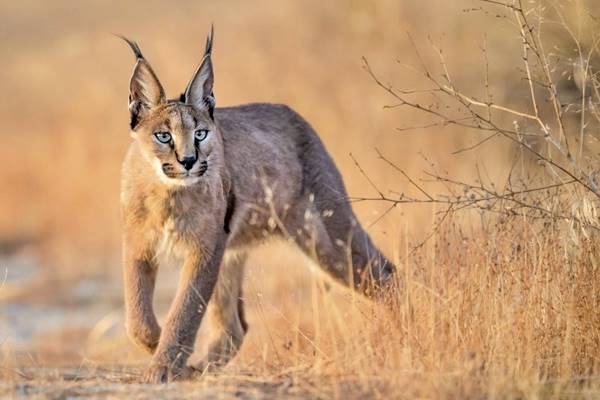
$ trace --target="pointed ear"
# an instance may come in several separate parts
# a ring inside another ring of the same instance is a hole
[[[139,47],[136,43],[124,37],[120,37],[128,43],[134,53],[137,61],[130,81],[129,108],[131,116],[131,122],[130,120],[131,129],[135,129],[140,119],[144,117],[149,111],[166,101],[164,90],[158,79],[147,60],[143,56]]]
[[[198,108],[207,108],[212,119],[215,105],[215,100],[213,90],[214,77],[211,56],[214,30],[211,26],[211,30],[207,39],[204,57],[200,66],[190,81],[184,94],[185,103],[192,105]]]

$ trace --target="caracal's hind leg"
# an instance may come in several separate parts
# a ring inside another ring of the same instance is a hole
[[[299,202],[289,209],[285,217],[284,224],[285,229],[284,236],[294,241],[304,253],[337,280],[345,284],[349,284],[348,260],[343,249],[337,246],[331,241],[321,217],[309,198]]]
[[[309,195],[305,200],[297,203],[286,216],[285,225],[288,233],[305,253],[314,260],[327,272],[337,280],[344,284],[367,294],[374,294],[369,289],[383,287],[390,279],[394,270],[393,264],[374,246],[369,237],[356,220],[353,213],[344,207],[321,208]]]
[[[240,348],[247,330],[247,324],[245,320],[242,296],[242,290],[244,270],[244,265],[247,257],[245,253],[230,254],[226,253],[220,269],[219,276],[213,295],[209,303],[206,316],[210,327],[210,340],[206,356],[199,362],[192,365],[194,369],[203,371],[207,369],[213,370],[223,367],[236,355]]]

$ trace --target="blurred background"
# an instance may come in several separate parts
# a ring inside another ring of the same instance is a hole
[[[122,316],[120,255],[119,193],[120,165],[129,143],[127,102],[129,78],[135,61],[128,47],[112,34],[122,34],[137,41],[171,97],[179,96],[199,63],[210,24],[215,24],[214,66],[217,107],[250,102],[286,103],[305,117],[318,132],[339,167],[352,197],[377,197],[377,193],[354,163],[353,156],[382,193],[414,192],[402,175],[378,158],[376,149],[417,180],[430,165],[464,179],[474,177],[474,163],[483,163],[492,181],[504,178],[512,149],[500,140],[492,141],[472,152],[451,154],[480,140],[481,136],[453,126],[427,126],[433,121],[410,110],[383,108],[395,102],[364,70],[363,56],[383,82],[402,89],[422,89],[428,85],[417,71],[421,62],[410,40],[415,43],[425,63],[438,71],[441,67],[430,42],[443,50],[453,80],[472,96],[484,97],[485,63],[482,48],[488,48],[490,86],[495,100],[500,104],[517,103],[528,88],[520,70],[522,52],[510,19],[483,6],[478,0],[417,0],[253,1],[160,1],[130,2],[97,0],[0,1],[0,93],[1,144],[0,149],[0,328],[0,357],[22,363],[130,362],[144,358],[125,337]],[[246,276],[250,323],[275,320],[309,299],[313,280],[302,257],[286,249],[270,245],[251,256]],[[388,205],[376,202],[355,203],[357,215],[386,254],[396,259],[431,229],[435,209],[428,206],[399,206],[383,216]],[[158,285],[157,307],[163,316],[175,286],[175,269],[162,269]],[[561,54],[564,68],[555,70],[567,89],[572,86],[570,53]],[[563,1],[566,18],[578,18],[583,1]],[[247,352],[260,352],[261,329],[251,331]],[[314,310],[307,306],[297,320],[310,319]],[[433,193],[444,189],[423,181],[422,185]],[[265,304],[278,304],[277,312],[271,311]],[[551,40],[562,41],[565,35],[550,36]]]

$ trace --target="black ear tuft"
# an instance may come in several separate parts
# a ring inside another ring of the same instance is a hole
[[[121,35],[115,35],[123,40],[129,45],[133,52],[137,60],[138,59],[144,59],[141,50],[136,42]]]
[[[207,39],[205,51],[201,64],[190,81],[185,91],[185,102],[198,108],[207,109],[212,119],[215,105],[215,100],[213,92],[214,75],[211,57],[211,53],[213,45],[213,29],[212,27]]]
[[[211,24],[211,29],[207,38],[205,49],[205,56],[207,55],[211,55],[212,51],[213,44],[214,30],[214,24]]]

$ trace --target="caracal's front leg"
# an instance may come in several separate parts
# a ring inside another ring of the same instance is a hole
[[[154,312],[152,301],[157,271],[157,267],[154,257],[153,243],[149,240],[147,235],[126,230],[123,241],[123,253],[124,283],[126,318],[126,330],[133,341],[140,347],[148,352],[153,353],[159,342],[161,331]]]
[[[174,380],[187,378],[193,369],[185,366],[189,357],[193,352],[194,343],[199,326],[216,283],[225,245],[225,237],[221,237],[212,251],[192,250],[185,260],[177,294],[169,311],[157,349],[154,355],[150,366],[144,374],[143,380],[150,383],[162,383]]]
[[[189,364],[196,370],[201,371],[209,370],[213,371],[225,366],[237,353],[241,346],[247,330],[247,324],[244,317],[244,305],[241,297],[246,256],[241,250],[236,255],[225,254],[219,273],[219,277],[208,307],[206,318],[210,324],[211,332],[211,339],[206,356],[201,361]]]

